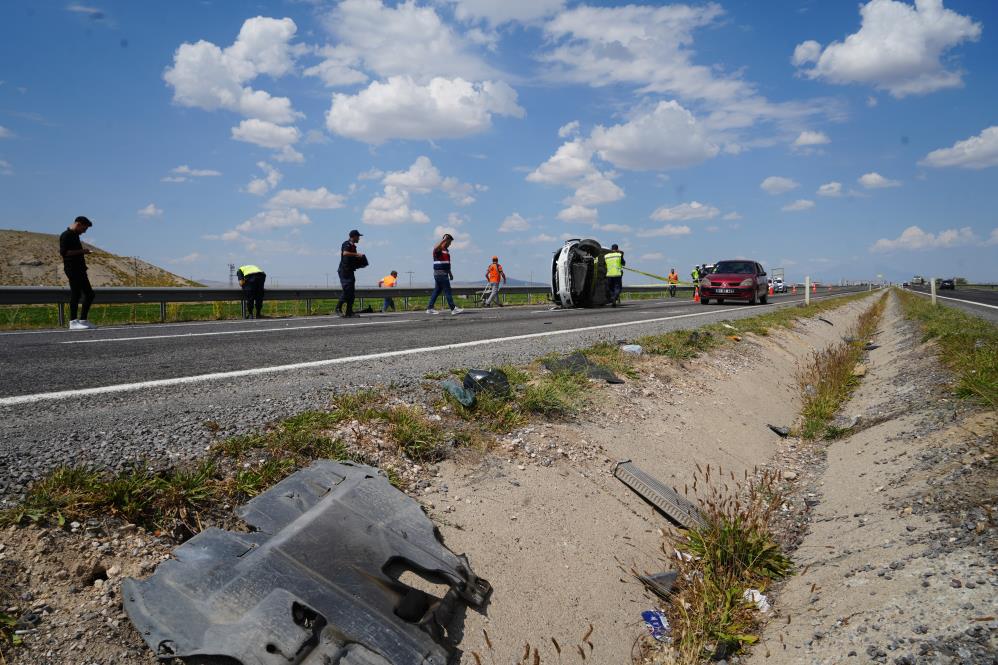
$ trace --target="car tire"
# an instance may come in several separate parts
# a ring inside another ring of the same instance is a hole
[[[704,298],[702,297],[700,302],[701,302],[702,305],[707,305],[709,304],[709,300],[708,298]]]
[[[755,295],[753,293],[753,296],[747,301],[747,305],[752,306],[753,306],[757,304],[757,299]]]
[[[723,299],[718,299],[716,303],[716,304],[721,305],[725,304]]]
[[[765,305],[768,303],[768,294],[760,297],[759,300],[760,304]]]

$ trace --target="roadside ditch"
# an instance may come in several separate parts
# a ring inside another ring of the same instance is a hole
[[[540,363],[506,369],[516,399],[481,401],[475,410],[465,409],[440,389],[440,380],[465,373],[457,368],[426,377],[423,390],[399,396],[388,387],[337,398],[329,410],[304,413],[258,434],[209,442],[203,463],[178,469],[145,465],[112,477],[85,468],[62,471],[35,487],[21,507],[3,513],[7,525],[0,535],[0,621],[11,619],[0,644],[8,663],[155,662],[122,610],[119,585],[122,578],[147,576],[178,542],[208,526],[239,527],[230,509],[317,457],[346,457],[380,466],[394,483],[420,501],[454,551],[467,553],[476,570],[496,589],[485,615],[468,611],[459,632],[462,663],[515,660],[525,650],[545,662],[623,662],[648,655],[640,614],[658,603],[631,573],[660,571],[669,555],[662,542],[670,523],[611,475],[618,460],[629,459],[662,482],[676,487],[694,484],[699,464],[744,479],[772,457],[782,440],[767,425],[793,423],[803,405],[794,372],[814,353],[835,345],[872,301],[865,295],[817,303],[809,310],[780,310],[756,318],[640,339],[644,354],[631,357],[612,342],[587,349],[585,357],[616,372],[625,382],[615,385],[598,384],[570,373],[545,371]]]

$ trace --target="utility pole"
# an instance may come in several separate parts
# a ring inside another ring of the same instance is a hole
[[[412,277],[414,273],[414,271],[406,271],[406,272],[409,276],[409,286],[411,289],[412,285]]]
[[[133,286],[138,287],[138,272],[137,257],[132,257],[133,267]]]
[[[235,264],[229,262],[228,266],[229,272],[229,286],[231,289],[234,285],[235,275]]]
[[[327,272],[325,274],[326,286],[327,290],[329,287],[329,273]]]

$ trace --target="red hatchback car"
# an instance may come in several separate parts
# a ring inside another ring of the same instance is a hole
[[[766,305],[768,298],[768,285],[767,274],[760,263],[748,260],[728,260],[718,262],[712,272],[701,279],[700,286],[701,303],[706,305],[715,299],[719,305],[726,300],[744,300],[751,304],[761,303]]]

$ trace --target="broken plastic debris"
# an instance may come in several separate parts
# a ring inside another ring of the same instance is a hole
[[[728,335],[727,338],[731,340],[736,342],[740,342],[742,339],[742,337],[737,335]]]
[[[743,598],[747,601],[753,603],[760,612],[767,613],[770,611],[771,607],[767,597],[757,589],[746,589],[743,594]]]
[[[880,348],[880,346],[876,344],[871,343],[867,342],[863,347],[865,351],[871,351]]]
[[[788,437],[791,431],[789,427],[783,426],[776,426],[771,424],[767,424],[768,428],[781,437],[784,438]]]
[[[453,379],[447,379],[442,382],[442,387],[450,394],[461,404],[466,407],[472,407],[476,400],[475,393],[459,384]]]
[[[661,612],[657,610],[648,610],[641,613],[642,618],[652,637],[658,641],[663,642],[671,642],[671,629],[669,625],[667,617]]]
[[[722,326],[728,329],[737,331],[737,328],[726,323],[722,323]]]
[[[481,608],[488,600],[492,586],[474,574],[466,557],[455,554],[441,543],[439,534],[418,503],[390,485],[386,475],[371,466],[321,460],[287,478],[235,511],[253,530],[239,533],[210,527],[183,544],[145,580],[125,579],[122,584],[123,607],[148,645],[164,661],[178,658],[189,663],[240,663],[244,665],[283,663],[338,663],[342,665],[390,665],[397,662],[442,665],[451,661],[453,649],[446,640],[459,602]],[[441,586],[440,596],[411,587],[404,574]]]
[[[607,368],[593,363],[580,352],[576,352],[564,357],[544,360],[542,365],[551,372],[566,371],[572,373],[580,373],[594,379],[601,379],[611,384],[623,384],[623,380],[619,379],[614,373]]]
[[[817,317],[818,319],[819,320],[831,326],[834,326],[834,324],[830,321],[822,317]]]
[[[634,465],[630,460],[625,460],[618,463],[614,470],[614,476],[641,496],[669,518],[685,528],[702,527],[706,526],[706,522],[698,507],[679,493],[673,488],[666,485]]]
[[[509,394],[511,389],[507,375],[502,370],[496,369],[487,370],[479,369],[471,369],[465,375],[463,381],[463,387],[471,391],[476,394],[483,391],[496,396],[505,396]]]
[[[641,346],[636,344],[626,344],[620,347],[620,349],[622,352],[635,355],[640,355],[644,352]]]
[[[662,572],[645,575],[639,575],[638,578],[645,586],[648,589],[660,597],[664,599],[668,598],[677,577],[676,571],[664,571]]]

